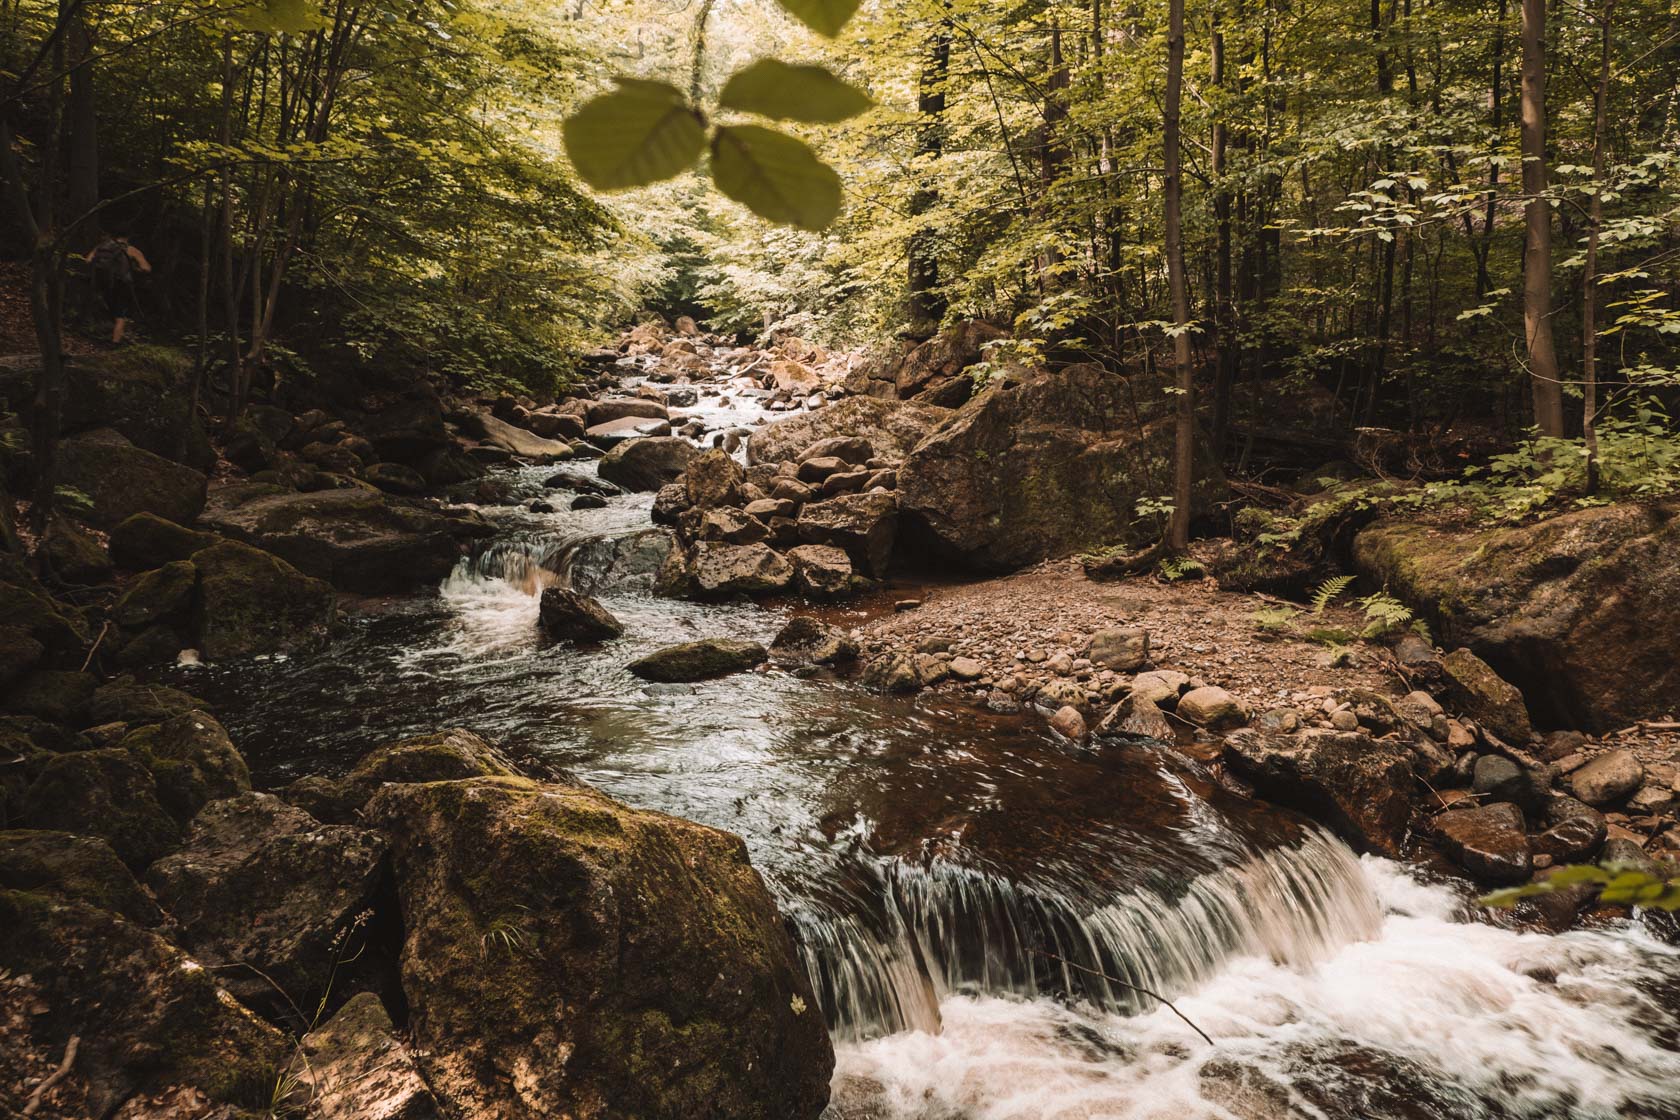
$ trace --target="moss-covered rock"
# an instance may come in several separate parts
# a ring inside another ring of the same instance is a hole
[[[229,966],[222,974],[231,991],[252,1006],[282,1011],[288,998],[296,1006],[313,1006],[328,994],[335,966],[354,957],[362,946],[351,928],[371,905],[383,868],[385,841],[376,833],[356,827],[322,824],[306,812],[268,794],[249,792],[212,802],[197,814],[184,848],[153,863],[146,879],[179,927],[179,941],[205,963]]]
[[[85,621],[74,608],[58,603],[13,557],[0,555],[0,619],[8,626],[17,628],[42,645],[44,660],[51,664],[79,665],[91,640]]]
[[[376,995],[365,991],[351,998],[324,1024],[303,1037],[291,1074],[299,1089],[285,1102],[295,1110],[327,1118],[367,1118],[371,1120],[438,1120],[439,1106],[417,1068],[413,1051],[403,1042],[385,1009]]]
[[[39,665],[46,652],[46,647],[23,627],[7,624],[0,624],[0,687],[6,687]]]
[[[54,670],[40,669],[26,675],[10,689],[4,703],[5,710],[78,727],[87,726],[90,701],[99,681],[93,674],[74,670]]]
[[[198,570],[190,561],[171,561],[158,568],[143,573],[129,582],[111,608],[111,619],[126,631],[137,632],[160,622],[187,618],[198,579]]]
[[[144,571],[160,567],[172,561],[186,560],[194,553],[215,543],[218,538],[213,534],[191,529],[153,514],[141,512],[124,520],[111,529],[109,544],[111,557],[120,566],[132,571]]]
[[[162,922],[162,914],[109,844],[100,838],[48,830],[16,830],[0,831],[0,889],[52,893],[113,912],[149,928]]]
[[[45,760],[23,797],[22,823],[32,828],[51,829],[103,837],[129,867],[142,868],[180,843],[180,827],[159,801],[153,776],[134,754],[120,747],[56,754]]]
[[[352,823],[366,802],[386,783],[420,783],[495,776],[520,776],[520,769],[499,750],[471,731],[455,728],[404,739],[377,748],[363,756],[349,774],[339,778],[311,776],[297,780],[280,791],[286,800],[305,809],[318,819],[329,823]]]
[[[1524,746],[1533,734],[1530,718],[1521,692],[1502,678],[1484,661],[1467,649],[1461,648],[1446,655],[1441,661],[1451,700],[1462,713],[1474,719],[1485,729],[1509,744]]]
[[[631,673],[646,680],[667,683],[677,683],[707,680],[751,669],[767,660],[769,652],[759,643],[745,640],[722,638],[709,638],[660,649],[631,663],[628,668]]]
[[[112,576],[113,566],[105,547],[89,532],[63,516],[53,516],[41,543],[47,569],[53,579],[63,584],[89,586],[103,583]]]
[[[747,454],[750,464],[776,464],[783,461],[797,461],[808,448],[822,441],[850,437],[867,440],[876,455],[893,463],[902,459],[919,442],[953,414],[946,408],[856,395],[826,407],[772,423],[755,432],[748,441]]]
[[[970,568],[987,571],[1008,571],[1040,560],[1115,545],[1138,545],[1158,535],[1158,521],[1137,516],[1138,501],[1171,491],[1172,418],[1139,418],[1139,400],[1155,400],[1121,376],[1094,365],[1082,365],[996,381],[909,453],[897,476],[901,514],[933,550]],[[1199,516],[1226,492],[1220,465],[1205,456],[1198,463],[1192,513]]]
[[[96,526],[111,527],[138,513],[149,512],[176,522],[190,522],[204,506],[207,478],[200,472],[136,446],[114,429],[101,429],[62,441],[59,448],[60,483],[86,496],[90,503],[87,516]]]
[[[158,724],[134,729],[119,745],[141,759],[153,775],[159,801],[181,824],[190,821],[209,801],[236,796],[251,789],[248,766],[219,722],[202,711],[189,711]]]
[[[285,561],[256,547],[226,540],[193,555],[192,563],[199,574],[193,614],[193,628],[198,648],[208,659],[236,658],[262,653],[313,651],[327,642],[336,616],[336,596],[330,584],[302,573]]]
[[[278,1074],[289,1057],[287,1040],[224,993],[213,974],[155,934],[109,911],[44,893],[0,890],[0,971],[32,975],[50,1012],[37,1020],[37,1029],[51,1036],[54,1052],[61,1053],[71,1034],[81,1038],[72,1074],[84,1093],[86,1115],[106,1116],[136,1093],[160,1093],[181,1085],[190,1087],[211,1101],[266,1108]]]
[[[458,1115],[662,1119],[714,1116],[750,1120],[813,1120],[826,1104],[834,1057],[819,1010],[776,908],[738,838],[700,825],[628,808],[590,789],[508,778],[389,786],[368,805],[368,819],[389,832],[406,933],[401,974],[423,1072],[447,1108]]]
[[[192,711],[208,711],[208,706],[204,701],[181,690],[157,684],[141,682],[131,675],[122,675],[101,684],[94,692],[90,706],[90,721],[94,724],[126,723],[132,725],[156,724]]]
[[[1483,529],[1443,528],[1417,521],[1391,520],[1366,528],[1355,540],[1355,561],[1362,575],[1385,586],[1429,620],[1443,646],[1465,646],[1523,691],[1531,712],[1541,725],[1607,730],[1680,708],[1680,660],[1673,656],[1671,636],[1680,629],[1680,504],[1660,502],[1578,510],[1531,524]]]

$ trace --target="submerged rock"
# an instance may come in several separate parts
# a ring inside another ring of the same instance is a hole
[[[544,589],[540,598],[538,622],[543,634],[553,640],[589,643],[603,641],[623,635],[624,627],[599,601],[566,588],[550,586]]]
[[[647,680],[665,683],[677,683],[707,680],[751,669],[767,660],[769,651],[756,642],[725,638],[709,638],[660,649],[628,665],[630,673]]]
[[[590,789],[503,778],[388,787],[368,807],[369,820],[389,832],[406,935],[401,971],[421,1070],[450,1115],[686,1118],[715,1115],[740,1120],[815,1120],[827,1102],[834,1057],[819,1008],[776,908],[737,837],[655,813],[630,809]]]
[[[1222,757],[1233,772],[1252,783],[1262,795],[1300,808],[1324,821],[1358,849],[1397,856],[1407,830],[1416,784],[1410,752],[1400,743],[1374,740],[1360,733],[1308,730],[1293,736],[1267,736],[1246,728],[1228,736]]]

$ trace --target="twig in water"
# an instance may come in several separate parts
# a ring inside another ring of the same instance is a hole
[[[1155,992],[1119,979],[1099,970],[1089,968],[1067,960],[1057,955],[1041,949],[1034,949],[1036,953],[1049,959],[1088,974],[1099,977],[1109,982],[1154,999],[1167,1007],[1211,1046],[1215,1044],[1213,1039],[1195,1023],[1186,1016],[1169,1000]]]
[[[79,1035],[69,1037],[61,1064],[37,1086],[22,1111],[22,1115],[27,1117],[36,1114],[43,1102],[46,1094],[71,1071],[79,1046]]]

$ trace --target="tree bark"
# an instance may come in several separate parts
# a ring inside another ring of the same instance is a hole
[[[1184,20],[1183,0],[1169,0],[1168,64],[1163,127],[1165,168],[1164,199],[1165,244],[1173,318],[1176,411],[1173,508],[1168,537],[1168,548],[1178,551],[1188,548],[1194,448],[1194,388],[1191,361],[1189,300],[1183,259],[1182,236],[1182,175],[1180,141],[1180,114],[1183,82]]]
[[[1526,231],[1523,277],[1524,325],[1535,423],[1542,435],[1560,437],[1564,434],[1561,384],[1553,336],[1551,288],[1551,208],[1545,194],[1547,188],[1545,87],[1546,81],[1545,28],[1545,0],[1522,0],[1521,21],[1522,62],[1521,135]]]
[[[1222,99],[1215,114],[1212,135],[1211,167],[1215,190],[1214,205],[1216,224],[1215,274],[1217,367],[1213,407],[1213,440],[1215,453],[1222,458],[1227,447],[1233,388],[1238,375],[1240,347],[1236,334],[1233,303],[1231,197],[1224,180],[1227,165],[1228,129],[1224,119],[1225,104]],[[1212,18],[1211,51],[1211,82],[1222,91],[1225,84],[1224,61],[1224,38],[1216,8]]]
[[[1593,192],[1589,202],[1589,230],[1583,270],[1582,327],[1583,433],[1586,452],[1586,493],[1595,494],[1599,484],[1598,442],[1596,428],[1597,397],[1596,292],[1598,284],[1598,257],[1602,219],[1602,196],[1605,165],[1604,149],[1607,126],[1607,104],[1611,67],[1612,26],[1615,0],[1606,0],[1601,16],[1600,66],[1595,94],[1593,145]]]
[[[938,192],[927,185],[931,180],[932,164],[942,157],[944,142],[945,85],[950,63],[951,31],[949,20],[943,20],[927,37],[920,71],[917,106],[919,118],[916,153],[918,185],[909,201],[909,210],[914,226],[907,243],[908,318],[912,335],[923,338],[935,333],[948,308],[940,291],[936,233],[924,221],[939,202]]]

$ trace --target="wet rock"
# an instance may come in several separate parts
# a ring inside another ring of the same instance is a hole
[[[876,578],[885,577],[889,566],[898,528],[898,505],[895,496],[885,493],[844,495],[806,504],[801,508],[797,521],[797,532],[805,543],[830,545],[847,551],[856,569]]]
[[[572,555],[570,568],[572,589],[582,595],[598,596],[604,593],[628,590],[652,590],[662,567],[673,553],[681,554],[673,535],[665,529],[649,529],[621,536],[592,538],[579,545]]]
[[[1508,802],[1463,809],[1452,809],[1434,818],[1433,825],[1450,857],[1473,876],[1484,882],[1506,884],[1526,882],[1532,871],[1532,857],[1521,810]]]
[[[745,481],[744,472],[732,457],[723,451],[714,449],[699,454],[689,461],[683,479],[688,508],[706,510],[722,506],[738,506],[741,501],[741,488]]]
[[[414,1053],[401,1039],[378,997],[369,991],[353,996],[324,1024],[304,1035],[288,1076],[298,1086],[279,1111],[304,1113],[332,1120],[436,1120],[441,1114],[436,1100],[420,1074]]]
[[[688,570],[695,592],[706,597],[721,597],[736,594],[764,594],[786,590],[792,584],[794,569],[786,558],[763,543],[739,545],[713,541],[702,541],[695,545],[689,558]]]
[[[1451,697],[1463,713],[1506,742],[1522,746],[1533,734],[1528,712],[1521,693],[1472,652],[1461,648],[1447,655],[1442,662]]]
[[[646,680],[665,683],[681,683],[708,680],[752,669],[768,659],[768,651],[756,642],[724,638],[709,638],[660,649],[628,665],[631,674]]]
[[[600,448],[612,448],[632,440],[643,438],[664,438],[673,437],[673,427],[668,420],[652,418],[626,417],[587,428],[584,433],[586,440]]]
[[[1575,796],[1588,805],[1598,807],[1612,804],[1626,797],[1640,787],[1644,780],[1644,768],[1630,750],[1617,750],[1600,756],[1569,775],[1568,783]]]
[[[1668,636],[1680,630],[1680,519],[1672,502],[1640,502],[1573,511],[1534,523],[1454,532],[1412,522],[1388,521],[1363,530],[1354,543],[1358,570],[1419,610],[1447,642],[1472,648],[1530,693],[1536,715],[1551,725],[1606,731],[1680,708],[1680,660],[1673,658]]]
[[[905,693],[917,691],[922,687],[922,681],[911,656],[900,653],[888,653],[875,657],[866,663],[860,677],[861,683],[868,688],[885,693]]]
[[[186,523],[196,517],[205,504],[206,477],[199,472],[134,445],[113,429],[102,429],[62,441],[59,447],[59,485],[81,492],[89,499],[88,519],[100,527],[111,527],[138,513],[151,513],[174,522]]]
[[[354,824],[367,800],[388,783],[420,783],[480,777],[520,777],[520,770],[507,756],[475,733],[456,727],[397,741],[374,749],[362,757],[350,773],[339,779],[312,776],[293,782],[279,792],[288,803],[299,806],[319,821],[334,824]]]
[[[1125,627],[1099,630],[1091,637],[1087,652],[1088,659],[1098,667],[1123,672],[1131,672],[1141,668],[1149,661],[1149,633],[1141,627]]]
[[[161,923],[163,915],[107,842],[100,838],[59,831],[14,829],[0,832],[0,889],[50,893],[115,913],[141,925],[152,927]]]
[[[150,930],[106,910],[40,893],[0,890],[0,964],[13,973],[31,975],[50,1014],[36,1021],[53,1054],[62,1054],[72,1033],[81,1039],[71,1078],[84,1094],[77,1115],[107,1116],[138,1095],[160,1094],[177,1087],[190,1087],[201,1103],[228,1105],[270,1099],[276,1071],[284,1066],[291,1048],[285,1037],[226,996],[215,976]],[[157,1115],[211,1116],[204,1107]],[[231,1109],[213,1115],[233,1116]]]
[[[171,718],[159,724],[137,728],[121,739],[120,746],[142,761],[153,776],[159,801],[179,823],[186,824],[208,801],[235,796],[251,789],[248,767],[221,724],[206,712],[192,711]]]
[[[370,820],[390,833],[406,935],[401,970],[423,1075],[451,1116],[723,1116],[744,1120],[815,1120],[827,1102],[834,1059],[818,1006],[777,910],[738,838],[696,824],[626,807],[592,790],[509,779],[482,779],[386,789],[367,807]]]
[[[376,832],[343,825],[327,825],[270,794],[249,792],[209,803],[194,819],[185,847],[151,865],[146,878],[161,903],[178,922],[180,942],[206,964],[253,966],[267,976],[233,966],[219,973],[234,993],[255,1006],[272,1007],[289,996],[294,1002],[313,1001],[326,993],[338,955],[353,956],[358,946],[335,940],[348,937],[358,915],[370,907],[382,867],[386,844]],[[276,984],[287,996],[273,992]]]
[[[418,496],[426,490],[426,479],[415,469],[398,463],[390,462],[378,462],[366,467],[362,473],[364,479],[386,493],[402,496]]]
[[[1148,694],[1134,692],[1112,707],[1095,728],[1098,736],[1115,736],[1172,742],[1174,738],[1173,728],[1154,699]]]
[[[1139,432],[1136,389],[1123,378],[1092,364],[996,380],[915,448],[898,470],[898,490],[905,518],[952,560],[979,571],[1009,571],[1040,560],[1123,543],[1141,543],[1156,532],[1153,521],[1136,517],[1137,501],[1158,492],[1157,464],[1171,458],[1172,418],[1150,420]],[[1218,463],[1205,457],[1199,467],[1193,507],[1198,513],[1224,492]]]
[[[1178,716],[1190,723],[1213,730],[1218,730],[1238,727],[1247,722],[1247,714],[1240,703],[1225,690],[1216,686],[1204,686],[1185,693],[1179,699],[1176,710]]]
[[[625,627],[599,601],[570,589],[551,586],[542,591],[539,608],[539,626],[544,635],[552,640],[588,643],[605,641],[622,635]]]
[[[1077,742],[1083,739],[1086,733],[1086,722],[1078,708],[1068,705],[1060,708],[1050,717],[1049,724],[1052,730],[1063,737]]]
[[[794,585],[800,593],[815,599],[841,599],[854,591],[856,582],[850,558],[843,550],[831,546],[817,545],[803,545],[790,549],[786,554],[794,569]]]
[[[1547,828],[1532,839],[1535,854],[1548,856],[1560,864],[1580,862],[1591,859],[1605,841],[1607,834],[1607,822],[1603,814],[1574,798],[1564,794],[1554,794],[1549,802],[1546,817]]]
[[[1410,753],[1401,744],[1375,740],[1359,733],[1307,730],[1292,736],[1265,736],[1249,728],[1232,733],[1225,741],[1223,758],[1232,771],[1252,784],[1262,795],[1303,809],[1328,824],[1358,849],[1396,856],[1405,836],[1416,784]]]
[[[874,454],[897,462],[950,414],[950,409],[856,396],[822,409],[770,424],[751,436],[746,450],[749,463],[773,463],[798,460],[806,449],[827,439],[863,439],[869,443]]]
[[[194,554],[192,562],[198,576],[193,622],[195,645],[207,659],[229,659],[269,653],[295,653],[313,651],[328,643],[336,617],[336,596],[330,583],[308,576],[275,555],[235,541],[225,541]]]
[[[468,542],[494,533],[487,523],[476,517],[454,517],[364,488],[297,493],[259,482],[222,486],[212,493],[202,521],[225,535],[273,554],[304,573],[346,590],[377,594],[438,582],[451,571]]]
[[[530,462],[540,464],[560,462],[571,459],[574,453],[569,444],[559,440],[547,439],[502,420],[488,413],[474,413],[464,427],[488,445]]]
[[[54,515],[41,542],[42,554],[51,577],[65,584],[88,586],[103,583],[111,578],[113,564],[103,545],[89,533],[64,517]]]
[[[607,504],[606,499],[597,495],[583,494],[573,498],[569,504],[569,509],[576,511],[605,508]]]
[[[1173,670],[1155,670],[1138,674],[1132,681],[1131,695],[1143,699],[1147,699],[1163,708],[1175,707],[1181,692],[1186,690],[1191,680],[1186,674]]]
[[[810,616],[794,616],[778,633],[770,646],[770,657],[779,664],[788,665],[812,664],[819,665],[834,665],[855,660],[859,652],[857,643],[841,631]]]
[[[679,438],[666,436],[638,438],[621,443],[611,449],[601,460],[598,469],[602,478],[631,492],[652,492],[678,480],[698,453],[690,443]]]
[[[585,427],[593,427],[628,418],[670,420],[668,408],[660,402],[634,397],[616,397],[586,402]]]
[[[176,845],[180,838],[179,826],[159,802],[154,778],[138,758],[123,748],[107,748],[54,755],[46,760],[24,794],[24,824],[31,828],[73,832],[104,838],[128,867],[141,869]]]

